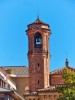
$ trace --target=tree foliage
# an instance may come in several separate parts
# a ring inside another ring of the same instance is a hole
[[[62,77],[64,80],[64,85],[60,87],[57,87],[57,91],[60,93],[62,93],[62,96],[59,97],[58,100],[75,100],[75,72],[71,71],[70,69],[66,67],[64,70],[64,74],[63,72]]]

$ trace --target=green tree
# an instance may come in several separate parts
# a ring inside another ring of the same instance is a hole
[[[60,93],[62,93],[62,96],[59,97],[58,100],[75,100],[75,72],[71,71],[67,66],[64,70],[64,74],[63,72],[62,77],[64,80],[64,85],[60,86],[62,87],[57,87],[57,91]]]

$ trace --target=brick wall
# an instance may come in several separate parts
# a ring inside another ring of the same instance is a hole
[[[58,74],[60,75],[51,74],[53,75],[50,75],[50,84],[52,85],[56,85],[63,84],[64,83],[64,79],[63,81],[62,75]]]

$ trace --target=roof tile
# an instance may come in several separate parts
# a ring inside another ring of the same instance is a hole
[[[19,75],[24,76],[22,75],[26,76],[29,76],[29,68],[25,66],[4,66],[2,67],[6,70],[11,69],[13,70],[13,74],[16,75],[21,76]]]

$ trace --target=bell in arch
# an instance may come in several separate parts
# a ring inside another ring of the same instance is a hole
[[[36,42],[41,42],[41,38],[39,37],[37,37]]]

